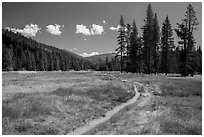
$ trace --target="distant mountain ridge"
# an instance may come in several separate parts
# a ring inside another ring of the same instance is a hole
[[[19,33],[15,33],[6,29],[2,29],[2,69],[3,71],[14,70],[14,71],[19,70],[45,71],[62,70],[62,71],[69,70],[79,70],[94,69],[94,65],[91,62],[91,61],[72,52],[67,50],[57,48],[53,46],[47,45],[43,43],[38,42],[30,38],[23,36]]]
[[[93,62],[91,63],[99,63],[99,60],[103,62],[105,62],[107,56],[109,62],[113,57],[114,59],[116,55],[117,54],[113,52],[111,53],[106,53],[92,56],[88,57],[85,58],[89,60]]]

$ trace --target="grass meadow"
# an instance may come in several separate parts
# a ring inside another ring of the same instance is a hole
[[[174,134],[202,134],[202,79],[200,75],[193,78],[186,78],[166,76],[160,75],[156,76],[152,75],[143,75],[126,73],[122,74],[118,72],[85,72],[45,72],[29,73],[3,72],[2,77],[2,134],[27,135],[27,134],[42,135],[66,134],[96,118],[103,117],[106,112],[118,105],[125,102],[134,96],[133,86],[134,82],[140,82],[147,88],[152,95],[148,100],[145,96],[141,96],[137,102],[119,112],[107,122],[87,133],[88,134]],[[143,119],[143,124],[137,124]]]
[[[110,119],[109,122],[105,123],[90,131],[85,134],[89,135],[91,134],[103,135],[107,135],[111,134],[116,135],[157,135],[155,134],[164,135],[202,135],[202,80],[201,76],[189,77],[176,77],[160,75],[156,76],[152,75],[128,75],[130,74],[122,75],[121,73],[121,77],[128,79],[129,78],[141,83],[147,88],[147,91],[153,95],[149,97],[147,96],[141,96],[139,100],[135,103],[129,106],[124,109],[119,113]]]
[[[120,104],[126,101],[134,96],[134,91],[130,88],[122,83],[118,80],[111,80],[105,75],[100,75],[93,73],[85,73],[81,72],[77,73],[73,72],[69,73],[65,72],[40,72],[36,74],[3,73],[3,100],[2,104],[3,134],[52,134],[65,134],[90,121],[104,115],[107,111]]]

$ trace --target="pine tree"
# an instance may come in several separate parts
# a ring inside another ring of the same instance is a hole
[[[130,52],[131,48],[130,50],[131,46],[131,38],[130,37],[132,32],[132,28],[130,24],[127,24],[127,25],[126,29],[127,27],[126,32],[126,71],[129,72],[130,70],[131,63],[130,60]]]
[[[160,30],[158,21],[156,12],[153,20],[153,56],[154,66],[153,64],[155,75],[156,75],[158,67],[158,60],[159,62],[158,57],[159,46],[160,36]]]
[[[113,57],[112,56],[110,63],[110,67],[111,71],[115,71],[115,62]]]
[[[132,27],[132,31],[130,35],[130,51],[129,55],[130,61],[131,72],[135,73],[136,72],[138,71],[138,61],[137,63],[138,59],[138,32],[137,27],[135,21],[136,20],[133,20]]]
[[[44,67],[44,71],[47,71],[49,67],[48,64],[48,59],[47,52],[45,50],[43,53],[44,58],[43,56]]]
[[[198,58],[199,60],[198,73],[202,75],[202,53],[201,46],[199,46],[197,50]]]
[[[140,75],[142,68],[142,50],[143,46],[142,48],[143,44],[142,45],[143,41],[142,43],[142,37],[138,37],[138,42],[137,40],[138,45],[137,49],[138,47],[137,51],[138,49],[138,72]]]
[[[59,63],[60,70],[64,71],[65,69],[65,65],[64,58],[62,54],[63,53],[60,53],[59,58],[60,62]],[[83,70],[83,67],[84,63],[83,62],[81,67]]]
[[[8,49],[4,43],[2,45],[2,66],[3,70],[10,71],[8,70],[13,70],[12,55],[9,49],[9,47]]]
[[[26,50],[25,49],[22,53],[22,68],[27,69],[25,68],[29,68],[27,67],[28,65],[27,60],[29,59],[25,56],[29,54],[26,54],[29,52]]]
[[[26,70],[30,70],[28,71],[32,70],[32,65],[31,58],[31,54],[29,50],[27,53],[27,66]]]
[[[184,61],[182,75],[184,76],[188,76],[190,72],[192,66],[189,63],[189,58],[191,55],[194,47],[195,41],[194,37],[193,36],[194,31],[197,30],[197,25],[199,24],[197,19],[195,15],[196,12],[194,10],[191,4],[189,4],[189,5],[186,12],[185,17],[180,24],[178,22],[178,29],[175,29],[176,32],[178,37],[182,40],[178,43],[183,45],[184,53],[184,57],[185,55]]]
[[[105,70],[108,71],[109,71],[109,67],[108,63],[109,61],[108,60],[108,56],[106,56],[105,61]]]
[[[36,64],[35,60],[34,55],[32,52],[30,56],[31,66],[31,70],[34,71],[36,70]]]
[[[175,46],[175,50],[173,52],[173,58],[172,63],[173,69],[173,73],[179,74],[180,72],[179,73],[180,59],[180,53],[178,45],[176,48]]]
[[[58,54],[54,52],[53,55],[54,66],[54,70],[58,71],[60,68],[59,63],[59,59]],[[73,64],[73,69],[76,69],[74,65]],[[73,61],[74,63],[74,60]]]
[[[143,54],[145,69],[145,73],[150,74],[152,70],[151,70],[153,62],[152,60],[153,58],[153,46],[152,48],[153,42],[153,24],[154,24],[153,22],[154,18],[151,4],[149,4],[146,12],[147,18],[146,16],[145,24],[142,29],[143,29],[143,43],[144,47],[143,50]]]
[[[193,49],[191,52],[191,54],[189,54],[189,66],[190,66],[189,70],[189,74],[192,76],[194,76],[194,75],[198,70],[200,61],[199,63],[199,56],[196,50],[197,49]]]
[[[125,26],[122,14],[120,20],[119,35],[117,38],[118,40],[118,45],[120,45],[116,50],[117,53],[115,54],[117,54],[116,57],[119,56],[120,56],[120,70],[122,74],[123,70],[123,56],[125,52],[125,45],[126,43],[125,38],[126,40]]]
[[[82,68],[82,64],[84,64],[84,59],[80,59],[69,53],[55,47],[40,43],[30,38],[25,37],[23,36],[19,33],[15,33],[6,29],[2,29],[2,54],[3,60],[2,69],[5,70],[15,70],[13,71],[22,70],[35,70],[39,71],[46,70],[54,70],[54,62],[55,64],[55,70],[57,70],[62,69],[60,70],[74,69],[74,68],[78,70]],[[93,66],[92,62],[87,61],[89,62],[83,66],[89,68]],[[56,53],[56,55],[53,54]],[[74,63],[72,62],[75,61]]]
[[[43,71],[44,69],[44,56],[42,48],[40,48],[39,51],[39,67],[40,71]]]
[[[172,59],[172,55],[171,57],[174,48],[173,33],[172,27],[169,20],[168,16],[166,16],[166,18],[164,22],[163,23],[162,29],[161,44],[162,55],[161,62],[161,68],[164,74],[165,71],[166,76],[169,71],[170,62]]]
[[[49,63],[48,71],[50,71],[54,70],[54,67],[53,56],[52,52],[48,52],[48,65]]]

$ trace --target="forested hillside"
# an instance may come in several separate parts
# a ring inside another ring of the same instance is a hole
[[[86,58],[95,63],[101,62],[99,61],[105,62],[106,58],[109,60],[112,60],[110,59],[115,58],[116,54],[117,53],[112,52],[114,53],[108,53],[96,55],[87,57]]]
[[[50,71],[57,70],[55,71],[62,70],[62,71],[69,70],[81,70],[92,69],[93,67],[92,63],[88,60],[71,52],[65,50],[59,49],[55,47],[46,45],[47,44],[40,43],[30,38],[25,37],[18,33],[15,33],[5,29],[2,29],[2,70],[5,71],[9,71],[13,70],[15,71],[19,70],[40,71]]]
[[[96,55],[88,57],[85,58],[89,59],[95,66],[95,70],[100,71],[119,71],[120,69],[120,61],[117,57],[116,59],[116,53],[112,52],[113,53],[108,53]]]

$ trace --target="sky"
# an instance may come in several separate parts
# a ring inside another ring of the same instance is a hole
[[[123,16],[125,24],[132,24],[133,19],[135,19],[139,34],[142,35],[141,27],[144,26],[144,20],[146,17],[146,10],[149,3],[145,2],[75,2],[35,2],[29,2],[25,3],[21,2],[17,3],[11,2],[2,2],[2,27],[12,30],[12,31],[21,33],[27,37],[29,37],[43,43],[71,51],[82,56],[87,56],[113,52],[117,47],[117,39],[118,33],[116,29],[119,24],[121,13]],[[196,12],[196,15],[199,22],[198,29],[194,34],[196,41],[196,46],[202,46],[202,2],[196,2],[151,2],[153,12],[157,14],[160,28],[167,15],[172,25],[173,29],[177,28],[177,24],[183,19],[188,5],[191,4]],[[176,41],[174,45],[178,45]],[[175,32],[174,35],[176,38]]]

